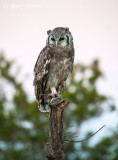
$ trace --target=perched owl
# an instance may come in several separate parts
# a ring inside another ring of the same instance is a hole
[[[68,28],[57,27],[51,31],[52,30],[47,31],[48,36],[47,38],[46,45],[40,53],[36,62],[34,69],[34,80],[33,84],[35,88],[35,95],[38,102],[40,112],[49,112],[49,107],[53,102],[53,101],[61,99],[60,96],[61,92],[65,91],[66,89],[66,80],[69,75],[72,71],[73,70],[74,54],[73,38]]]

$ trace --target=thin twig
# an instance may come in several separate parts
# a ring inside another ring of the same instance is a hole
[[[75,135],[76,133],[74,131],[74,134],[71,130],[71,132],[67,132],[63,134],[65,135]]]
[[[65,136],[63,137],[64,139],[69,137],[70,138],[75,138],[79,136]]]
[[[90,136],[85,139],[78,141],[69,140],[65,140],[63,141],[76,142],[82,142],[87,140],[92,137],[96,134],[102,129],[107,125],[105,125],[103,126],[98,130]]]

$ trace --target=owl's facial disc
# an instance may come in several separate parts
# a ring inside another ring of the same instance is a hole
[[[50,35],[49,37],[48,44],[52,44],[56,46],[57,47],[64,47],[68,45],[69,39],[68,41],[69,37],[66,35],[62,35],[59,37],[54,36],[56,35]]]

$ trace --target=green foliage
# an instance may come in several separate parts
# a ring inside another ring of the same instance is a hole
[[[88,66],[80,64],[75,65],[73,74],[69,83],[68,91],[62,94],[63,99],[64,98],[68,98],[71,101],[70,108],[71,109],[69,115],[70,113],[70,117],[75,118],[72,120],[80,122],[77,124],[79,125],[84,121],[94,117],[99,116],[103,113],[105,103],[109,103],[109,102],[108,98],[104,95],[101,94],[97,88],[97,83],[100,78],[104,76],[103,75],[99,68],[99,64],[98,60],[94,60],[92,64],[88,65]],[[108,108],[110,109],[111,105],[108,104]],[[79,77],[79,79],[78,81],[77,76],[78,75]],[[79,73],[79,75],[77,74]]]
[[[48,123],[48,118],[44,115],[39,112],[37,107],[37,103],[34,101],[32,102],[28,101],[28,99],[27,94],[23,88],[22,83],[17,82],[16,76],[11,74],[11,70],[13,63],[14,62],[6,60],[2,53],[0,56],[0,67],[1,81],[4,82],[4,87],[0,86],[2,90],[0,94],[0,147],[0,159],[3,160],[15,160],[17,159],[22,160],[20,159],[29,160],[38,160],[44,158],[45,153],[45,149],[44,145],[48,139],[46,132],[46,128]],[[7,87],[11,86],[14,91],[10,102],[8,101],[7,90],[5,94],[6,87],[5,89],[6,84],[7,82]],[[8,109],[12,104],[13,108],[9,110]]]
[[[22,83],[17,80],[18,75],[12,75],[12,69],[14,65],[12,61],[7,60],[3,54],[0,54],[0,160],[37,160],[42,160],[46,159],[46,153],[45,149],[48,138],[48,120],[47,116],[39,111],[37,106],[37,102],[28,100],[28,94],[24,89]],[[68,128],[74,123],[77,127],[78,126],[82,125],[85,121],[102,115],[106,111],[104,107],[106,103],[108,106],[107,110],[111,111],[115,111],[115,106],[109,103],[109,98],[104,95],[100,94],[97,85],[98,80],[104,76],[100,69],[98,60],[94,60],[90,65],[86,65],[80,64],[75,65],[73,73],[68,82],[68,90],[61,96],[68,98],[71,102],[65,110],[64,117],[64,121],[65,131],[68,132]],[[88,142],[81,143],[77,146],[73,143],[69,143],[65,144],[65,149],[67,153],[68,159],[79,160],[85,160],[89,159],[94,160],[118,160],[118,148],[116,140],[118,139],[118,135],[116,130],[111,137],[105,138],[101,141],[94,147],[90,147]],[[8,88],[10,88],[10,93],[8,92]],[[68,133],[67,137],[71,137]]]
[[[87,159],[96,160],[101,160],[99,159],[106,160],[117,160],[118,158],[118,134],[117,132],[118,128],[117,130],[113,131],[113,135],[109,136],[105,138],[101,141],[94,147],[91,147],[87,145],[83,146],[82,149],[84,151],[86,151],[87,157],[83,160],[89,160]]]

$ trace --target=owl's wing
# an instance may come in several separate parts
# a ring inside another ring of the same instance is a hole
[[[34,80],[33,85],[35,85],[41,81],[42,81],[42,77],[43,79],[48,73],[51,60],[52,55],[51,50],[51,46],[46,46],[41,52],[39,55],[34,68]]]

